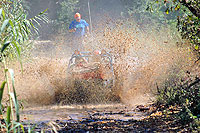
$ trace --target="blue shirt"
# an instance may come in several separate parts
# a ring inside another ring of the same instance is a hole
[[[76,28],[76,30],[74,34],[76,35],[74,36],[83,36],[85,33],[85,28],[89,26],[89,25],[86,21],[81,19],[80,22],[78,22],[75,20],[72,21],[69,27],[69,29],[73,29]]]

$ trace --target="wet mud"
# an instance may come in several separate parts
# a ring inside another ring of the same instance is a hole
[[[61,133],[70,132],[178,132],[191,131],[186,128],[181,126],[181,125],[173,115],[176,114],[181,110],[177,108],[167,110],[171,113],[165,113],[162,111],[163,107],[158,108],[153,104],[144,106],[140,105],[132,107],[130,106],[128,107],[124,105],[120,104],[111,104],[109,105],[82,105],[60,106],[52,106],[40,108],[28,109],[24,110],[22,114],[23,117],[24,127],[27,131],[29,126],[34,127],[33,131],[42,132],[57,132]]]
[[[33,131],[40,131],[45,130],[43,131],[50,132],[52,128],[52,127],[56,126],[56,131],[63,132],[76,132],[97,131],[113,131],[113,127],[117,125],[121,125],[121,127],[118,127],[119,131],[126,125],[131,122],[143,119],[147,117],[147,113],[135,110],[135,107],[127,107],[121,104],[94,105],[90,105],[86,104],[88,105],[82,105],[60,106],[48,106],[40,108],[32,108],[26,109],[21,112],[21,118],[24,123],[30,123],[33,127],[34,123],[38,123],[36,125],[37,128]],[[126,127],[125,129],[122,130],[126,130]],[[101,128],[104,127],[106,128]]]

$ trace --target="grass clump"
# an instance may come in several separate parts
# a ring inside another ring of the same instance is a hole
[[[42,13],[43,15],[45,11],[40,13],[39,15],[33,18],[27,20],[27,16],[25,11],[21,3],[21,0],[15,0],[11,1],[9,0],[5,0],[1,2],[0,3],[0,66],[4,66],[2,67],[4,74],[4,80],[1,85],[0,92],[0,114],[2,115],[2,119],[3,119],[0,123],[1,131],[4,132],[21,132],[19,131],[25,132],[23,127],[20,121],[19,105],[17,97],[17,93],[15,87],[14,73],[13,69],[9,68],[9,62],[17,58],[20,62],[22,67],[21,55],[26,48],[27,48],[27,44],[24,43],[29,40],[33,32],[33,31],[37,32],[37,28],[33,25],[34,22],[38,24],[37,20],[46,20],[42,18]],[[4,103],[3,102],[4,90],[7,89],[8,95],[9,100]]]

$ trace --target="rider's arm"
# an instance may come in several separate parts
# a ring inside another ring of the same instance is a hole
[[[84,19],[83,22],[86,28],[86,33],[89,33],[89,25]]]
[[[89,33],[89,26],[87,26],[86,29],[86,33]]]
[[[73,20],[69,26],[69,32],[75,32],[76,30],[75,25],[74,27],[74,22]]]
[[[72,28],[74,29],[69,29],[69,32],[75,32],[76,30],[76,28]]]

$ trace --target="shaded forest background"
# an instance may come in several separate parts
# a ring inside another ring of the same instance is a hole
[[[154,28],[159,28],[159,25],[168,23],[167,20],[168,16],[164,15],[166,14],[162,12],[156,13],[158,14],[153,14],[146,10],[148,5],[150,2],[150,0],[146,0],[142,1],[138,0],[108,0],[110,1],[104,0],[90,0],[91,15],[93,24],[94,25],[98,23],[101,23],[102,19],[111,18],[112,20],[116,20],[122,18],[134,18],[138,25],[142,27],[156,26],[158,26]],[[44,24],[42,25],[40,34],[41,39],[49,39],[49,35],[60,33],[66,33],[70,22],[73,20],[74,13],[79,12],[82,14],[82,18],[89,22],[88,4],[88,0],[50,0],[52,1],[46,0],[40,0],[34,1],[28,0],[24,0],[24,4],[29,14],[29,17],[31,17],[48,8],[48,11],[47,11],[50,22],[48,25]],[[173,17],[174,20],[177,17]]]
[[[171,30],[172,36],[178,36],[181,38],[186,39],[193,43],[196,50],[199,54],[200,35],[199,18],[200,6],[200,2],[198,1],[174,0],[176,1],[168,0],[170,1],[163,0],[159,1],[159,0],[111,0],[74,0],[40,0],[34,1],[28,0],[24,0],[23,3],[28,13],[30,18],[35,15],[44,10],[48,8],[49,24],[41,24],[40,33],[40,39],[48,39],[52,38],[52,35],[58,34],[67,34],[67,31],[69,24],[73,19],[74,13],[79,12],[82,14],[82,18],[89,22],[88,1],[90,4],[91,13],[93,28],[97,24],[109,18],[110,19],[106,21],[121,19],[133,18],[135,23],[138,25],[141,30],[151,30],[150,28],[156,29],[158,30],[162,27],[167,27]],[[180,35],[176,34],[179,30]]]

